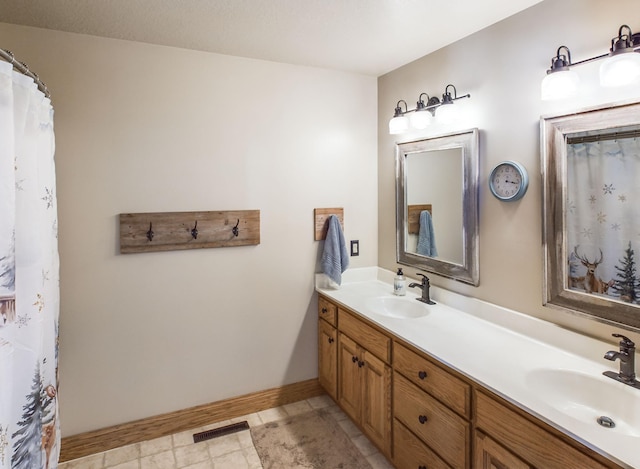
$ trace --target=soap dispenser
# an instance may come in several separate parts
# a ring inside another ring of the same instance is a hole
[[[393,294],[400,296],[404,296],[406,293],[406,280],[404,276],[401,267],[397,271],[396,277],[394,279],[394,289]]]

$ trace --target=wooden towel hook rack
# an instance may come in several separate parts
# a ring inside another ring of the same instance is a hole
[[[327,229],[328,231],[328,226],[327,219],[332,215],[336,215],[340,222],[341,226],[344,232],[344,208],[314,208],[315,228],[315,240],[322,240],[326,239]]]

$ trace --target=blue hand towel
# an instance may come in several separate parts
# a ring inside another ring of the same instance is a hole
[[[338,216],[332,215],[328,219],[328,228],[321,260],[321,265],[323,273],[327,275],[330,279],[339,285],[341,284],[341,274],[347,269],[349,260],[344,237]]]
[[[431,214],[425,210],[420,213],[419,224],[419,231],[417,247],[417,254],[432,257],[437,257],[437,252]]]

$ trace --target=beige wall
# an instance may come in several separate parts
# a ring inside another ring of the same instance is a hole
[[[61,272],[60,366],[62,428],[64,436],[316,377],[316,307],[313,283],[319,257],[319,243],[313,240],[313,208],[344,206],[346,239],[360,239],[361,256],[350,259],[352,267],[377,265],[376,79],[367,76],[0,24],[0,47],[11,50],[37,72],[51,89],[55,111],[57,178]],[[124,212],[226,210],[261,209],[261,242],[259,246],[143,254],[118,255],[118,214]]]
[[[558,103],[543,103],[540,99],[540,83],[558,47],[565,44],[571,49],[573,61],[577,61],[607,52],[611,37],[616,35],[621,24],[628,23],[634,31],[640,30],[640,1],[622,0],[613,3],[601,0],[547,0],[523,12],[379,78],[378,163],[379,193],[379,266],[395,270],[394,173],[394,146],[396,139],[388,134],[387,126],[397,100],[404,99],[412,106],[420,93],[441,94],[448,83],[453,83],[460,94],[471,93],[471,99],[460,101],[467,114],[456,126],[403,136],[404,140],[428,136],[432,132],[475,127],[480,128],[480,284],[477,288],[432,275],[432,284],[552,321],[569,328],[601,337],[608,337],[616,328],[595,321],[542,306],[541,190],[539,130],[539,116],[620,100],[640,97],[638,88],[607,92],[599,91],[587,74],[597,75],[598,63],[576,67],[590,92],[584,97]],[[502,203],[491,195],[487,185],[487,178],[493,166],[506,159],[516,160],[527,168],[531,181],[525,198],[515,203]],[[408,276],[417,271],[407,268]]]

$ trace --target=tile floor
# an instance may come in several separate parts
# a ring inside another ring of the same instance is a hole
[[[393,469],[389,463],[331,399],[325,395],[270,409],[256,413],[156,439],[130,445],[94,455],[60,464],[58,469],[263,469],[248,430],[193,444],[193,434],[238,422],[247,421],[250,426],[256,426],[319,408],[330,408],[335,419],[369,462],[373,469]]]

